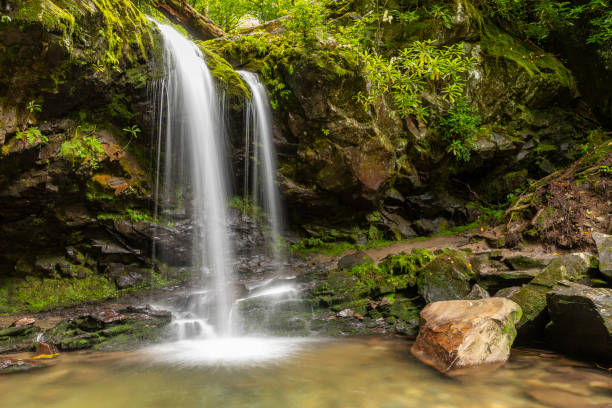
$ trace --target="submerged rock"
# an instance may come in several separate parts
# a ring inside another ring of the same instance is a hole
[[[612,361],[612,289],[602,288],[593,288],[583,285],[566,281],[563,281],[555,290],[547,294],[548,309],[552,323],[549,327],[553,335],[553,342],[567,353],[585,355],[608,361]]]
[[[9,358],[0,359],[0,374],[8,374],[18,372],[27,371],[33,369],[42,368],[47,367],[47,365],[39,361],[31,359]]]
[[[612,236],[601,233],[595,232],[592,235],[597,247],[599,258],[599,270],[608,277],[612,279]]]
[[[412,354],[424,363],[432,366],[442,373],[446,373],[460,369],[465,369],[487,364],[503,364],[508,358],[511,346],[516,336],[515,324],[519,321],[521,314],[521,307],[514,302],[504,298],[491,298],[471,301],[463,300],[436,302],[428,304],[420,314],[422,322],[416,342],[411,350]]]

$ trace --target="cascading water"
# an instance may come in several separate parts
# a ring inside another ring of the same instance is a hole
[[[249,183],[251,188],[250,193],[254,205],[262,207],[267,216],[269,221],[272,251],[274,259],[277,265],[281,262],[281,251],[280,239],[282,235],[282,213],[276,178],[277,167],[276,162],[276,151],[273,143],[272,126],[272,116],[266,89],[256,74],[245,71],[238,71],[247,84],[252,94],[251,100],[247,102],[245,119],[246,125],[245,152],[245,179],[244,192],[245,198],[249,193]],[[250,166],[253,171],[248,171]]]
[[[168,203],[173,201],[172,196],[190,186],[191,192],[190,212],[194,225],[194,264],[200,269],[202,281],[212,280],[212,290],[202,290],[191,295],[188,308],[176,323],[180,337],[207,336],[214,334],[225,337],[235,334],[232,322],[236,321],[237,316],[232,316],[231,282],[233,265],[232,248],[229,239],[228,223],[226,211],[228,198],[227,155],[223,148],[225,135],[220,100],[217,94],[212,76],[206,65],[201,52],[195,44],[184,37],[171,26],[157,23],[162,35],[164,46],[165,78],[160,84],[159,101],[160,124],[158,150],[164,150],[163,170],[158,167],[158,174],[163,176],[156,189],[162,200]],[[161,165],[161,157],[157,160]],[[214,326],[214,332],[209,329]]]
[[[168,25],[156,23],[161,31],[164,44],[165,78],[155,85],[153,95],[157,97],[156,112],[158,116],[159,138],[157,146],[157,170],[156,202],[163,203],[166,212],[173,207],[183,207],[194,224],[194,263],[201,271],[203,286],[188,296],[186,307],[176,312],[174,323],[178,340],[151,348],[156,359],[179,364],[240,364],[266,361],[283,357],[296,350],[305,339],[249,337],[235,327],[240,321],[239,306],[250,299],[289,293],[293,288],[285,286],[256,290],[253,295],[240,299],[232,299],[233,250],[229,239],[227,169],[229,156],[224,150],[223,104],[216,92],[213,79],[197,46]],[[261,147],[256,153],[262,160],[262,173],[264,177],[264,207],[270,216],[272,235],[280,237],[281,225],[279,201],[274,178],[276,166],[270,130],[270,113],[265,96],[265,90],[255,76],[243,75],[253,90],[253,116],[256,120],[253,133]],[[190,205],[182,203],[188,197]]]

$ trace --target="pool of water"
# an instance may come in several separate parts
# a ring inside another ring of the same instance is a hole
[[[442,375],[415,360],[408,351],[412,343],[403,339],[380,337],[342,340],[323,340],[259,339],[243,342],[180,343],[160,346],[133,352],[102,353],[98,352],[65,353],[53,361],[53,366],[36,371],[0,376],[0,407],[56,407],[67,408],[128,407],[132,408],[193,407],[233,407],[274,408],[278,407],[323,408],[468,407],[512,408],[517,407],[612,407],[612,377],[610,373],[591,364],[570,360],[550,352],[535,350],[514,350],[510,361],[500,369],[451,378]],[[244,358],[256,353],[260,358]]]

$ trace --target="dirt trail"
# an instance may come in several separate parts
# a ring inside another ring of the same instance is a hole
[[[419,248],[423,248],[433,251],[446,248],[453,249],[471,250],[474,253],[480,253],[492,250],[484,240],[473,241],[474,234],[468,233],[445,235],[424,239],[420,239],[398,242],[385,247],[379,248],[366,249],[362,251],[367,254],[377,263],[389,255],[396,254],[402,252],[409,253],[412,249]],[[545,249],[544,246],[537,244],[532,244],[519,249],[500,249],[502,256],[507,257],[521,255],[529,257],[548,258],[562,255],[562,252],[551,252]],[[318,264],[325,265],[327,269],[332,269],[336,268],[336,262],[344,256],[356,252],[356,249],[348,250],[337,256],[332,255],[320,254],[313,255],[310,259],[311,264]]]

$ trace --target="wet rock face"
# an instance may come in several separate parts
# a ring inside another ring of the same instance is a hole
[[[612,289],[602,288],[593,288],[583,285],[566,281],[562,281],[555,290],[546,295],[548,310],[552,323],[549,328],[551,332],[553,341],[561,350],[570,354],[587,356],[596,358],[602,361],[612,361]]]
[[[148,210],[153,205],[146,165],[136,157],[150,141],[149,110],[146,82],[158,67],[153,31],[131,1],[118,0],[108,7],[105,2],[75,2],[69,6],[46,0],[24,2],[3,1],[3,11],[10,19],[0,27],[0,72],[0,236],[0,276],[18,280],[29,277],[85,281],[104,274],[109,257],[121,258],[118,263],[146,265],[154,233],[143,229],[143,218],[151,218]],[[173,247],[179,254],[184,245],[177,245],[182,231],[172,231],[160,236],[159,246]],[[131,144],[119,129],[137,125],[143,132]],[[109,248],[122,248],[113,254],[104,253]],[[107,34],[111,36],[116,48],[111,48]],[[33,129],[40,133],[23,135]],[[110,245],[96,246],[102,240]]]
[[[486,365],[503,364],[509,357],[510,349],[516,335],[515,325],[520,318],[521,308],[515,303],[505,298],[491,298],[489,299],[434,302],[427,305],[420,314],[422,322],[416,342],[411,351],[418,359],[444,373]]]
[[[143,308],[131,307],[117,311],[106,309],[94,314],[83,315],[73,319],[64,320],[45,334],[45,339],[62,350],[96,349],[107,350],[128,349],[138,347],[161,339],[165,333],[165,329],[171,320],[171,313],[164,311],[157,311],[147,307]]]
[[[414,36],[422,39],[433,37],[437,44],[451,44],[466,41],[465,47],[478,61],[469,79],[466,94],[478,109],[487,128],[496,131],[481,132],[470,163],[459,162],[435,146],[438,135],[434,129],[437,117],[447,110],[439,101],[429,99],[426,103],[432,112],[427,129],[417,135],[400,116],[390,117],[391,98],[368,111],[357,101],[357,94],[367,92],[367,82],[357,60],[332,42],[319,44],[314,51],[292,50],[297,54],[294,59],[274,60],[276,71],[269,87],[280,81],[290,93],[274,111],[274,133],[279,156],[281,186],[293,221],[299,224],[340,224],[361,221],[366,214],[377,207],[384,208],[391,216],[385,219],[389,236],[410,237],[414,231],[420,234],[429,234],[474,220],[475,214],[465,204],[473,199],[464,182],[487,202],[504,202],[507,194],[533,178],[548,174],[557,166],[570,162],[574,151],[590,125],[576,109],[577,95],[572,75],[558,59],[534,46],[524,44],[494,26],[484,28],[469,16],[450,30],[423,30]],[[256,70],[268,67],[274,56],[238,55],[226,50],[240,64]],[[395,29],[385,30],[385,40],[402,48],[409,44],[405,35],[396,35],[405,28],[398,24]],[[532,60],[529,55],[542,56]]]

